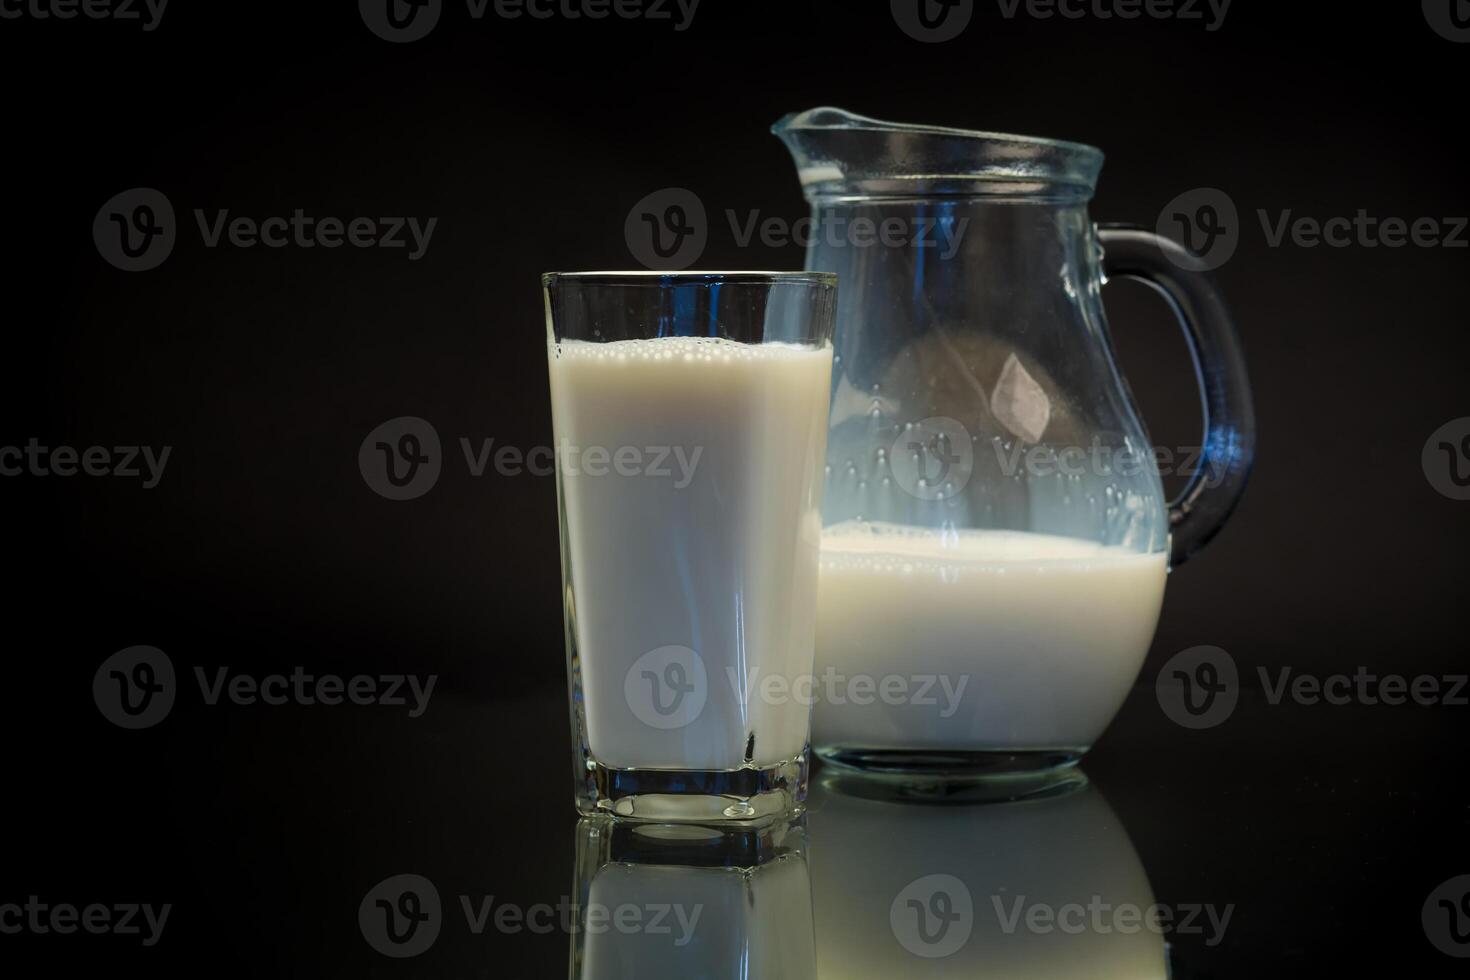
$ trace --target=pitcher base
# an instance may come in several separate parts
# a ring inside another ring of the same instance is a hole
[[[1086,785],[1087,777],[1076,767],[1087,747],[1022,750],[905,750],[832,747],[816,750],[824,765],[823,783],[851,795],[936,803],[1000,802],[1065,794]]]

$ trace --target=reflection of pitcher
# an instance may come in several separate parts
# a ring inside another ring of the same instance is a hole
[[[816,923],[818,972],[822,980],[888,980],[895,977],[1003,977],[1009,980],[1103,980],[1114,977],[1141,980],[1168,976],[1163,934],[1136,924],[1154,903],[1144,869],[1115,813],[1094,789],[1087,787],[1015,803],[978,806],[924,806],[858,797],[834,790],[830,772],[809,795],[812,897]]]
[[[827,107],[786,117],[774,129],[792,152],[813,214],[807,268],[838,273],[840,284],[825,492],[814,747],[827,761],[872,772],[1009,784],[1010,793],[1037,779],[1043,785],[1087,751],[1122,703],[1152,642],[1169,562],[1179,563],[1217,532],[1243,489],[1253,453],[1254,421],[1243,361],[1222,301],[1190,252],[1142,229],[1095,228],[1086,211],[1103,155],[1081,144],[879,122]],[[1154,454],[1113,358],[1099,295],[1104,274],[1142,278],[1164,294],[1180,317],[1199,368],[1207,428],[1201,449],[1173,456],[1192,473],[1180,498],[1166,504]]]
[[[727,831],[696,826],[643,825],[600,818],[584,818],[578,825],[577,857],[579,922],[572,948],[572,980],[637,980],[670,977],[789,980],[814,980],[815,958],[805,827],[802,817],[746,831]]]

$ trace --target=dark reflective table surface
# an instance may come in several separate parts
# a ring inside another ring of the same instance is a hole
[[[1169,722],[1150,689],[1140,685],[1072,788],[1035,800],[977,805],[895,802],[819,768],[803,818],[740,834],[579,820],[571,808],[563,697],[555,692],[508,698],[437,689],[419,718],[406,709],[220,708],[181,695],[164,724],[121,734],[99,715],[92,724],[93,749],[73,754],[70,796],[15,795],[23,841],[7,859],[6,877],[45,903],[170,906],[157,943],[141,910],[138,936],[4,935],[7,951],[54,964],[101,962],[140,968],[205,968],[231,975],[487,977],[1050,977],[1215,977],[1301,975],[1365,966],[1421,976],[1459,976],[1464,964],[1434,945],[1464,954],[1461,893],[1431,894],[1466,870],[1467,791],[1458,775],[1421,758],[1424,745],[1451,744],[1463,729],[1454,707],[1383,713],[1367,706],[1287,707],[1247,687],[1226,723],[1190,732]],[[49,750],[44,738],[19,757],[16,785],[41,785]],[[489,771],[520,773],[511,783],[491,785]]]

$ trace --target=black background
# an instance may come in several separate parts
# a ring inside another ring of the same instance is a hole
[[[1166,202],[1192,187],[1222,188],[1240,208],[1240,247],[1217,275],[1233,304],[1252,372],[1261,439],[1253,485],[1222,536],[1171,578],[1161,625],[1135,694],[1085,766],[1126,823],[1161,901],[1235,902],[1241,911],[1220,948],[1182,946],[1181,963],[1200,976],[1302,975],[1353,962],[1449,976],[1460,966],[1425,941],[1418,910],[1432,887],[1470,869],[1462,755],[1466,708],[1265,705],[1255,668],[1413,674],[1464,671],[1462,568],[1470,508],[1433,490],[1419,462],[1426,438],[1466,408],[1465,248],[1270,247],[1257,215],[1420,217],[1467,215],[1461,98],[1470,50],[1431,31],[1418,5],[1233,4],[1219,31],[1199,21],[1006,18],[986,2],[958,40],[926,45],[904,35],[884,3],[703,1],[688,31],[650,20],[474,19],[453,2],[427,39],[393,45],[371,34],[352,2],[278,5],[173,1],[156,30],[114,21],[0,19],[6,146],[5,345],[0,444],[173,446],[160,486],[115,478],[3,477],[7,768],[0,900],[174,903],[162,943],[145,951],[120,936],[0,936],[0,961],[24,976],[71,960],[263,975],[549,976],[565,972],[565,937],[501,937],[396,963],[369,951],[356,929],[356,901],[385,874],[421,870],[528,903],[569,888],[573,814],[565,796],[566,735],[555,496],[550,478],[469,474],[458,439],[529,448],[550,443],[539,272],[633,266],[622,231],[630,206],[660,187],[690,187],[712,216],[702,268],[800,268],[801,249],[737,245],[725,209],[797,218],[806,212],[787,153],[767,129],[782,113],[828,103],[873,116],[1080,139],[1108,152],[1092,216],[1153,225]],[[88,692],[100,661],[133,643],[160,646],[179,668],[439,673],[436,701],[422,719],[381,708],[205,707],[187,696],[158,728],[124,732],[101,718]],[[1164,308],[1141,287],[1118,282],[1104,293],[1122,363],[1156,444],[1196,443],[1199,415],[1188,355]],[[438,216],[428,250],[204,247],[193,209],[252,216]],[[1164,659],[1196,643],[1230,650],[1248,687],[1237,715],[1217,730],[1187,733],[1159,713],[1152,684]],[[378,423],[405,414],[430,420],[445,444],[444,474],[425,497],[396,503],[372,493],[357,469],[358,444]],[[91,238],[93,216],[113,194],[139,185],[165,192],[178,214],[178,245],[159,269],[127,274],[103,262]]]

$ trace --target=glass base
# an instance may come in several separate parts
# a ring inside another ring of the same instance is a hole
[[[587,862],[586,882],[605,864],[667,865],[688,868],[727,868],[750,870],[805,852],[806,817],[804,813],[782,819],[716,826],[658,823],[621,819],[604,814],[582,818],[578,824],[578,864]]]
[[[824,782],[850,795],[919,802],[952,803],[1002,802],[1064,794],[1086,785],[1087,777],[1076,767],[1087,747],[1016,750],[906,750],[823,747],[816,752],[824,765]]]
[[[806,751],[798,758],[764,768],[751,767],[713,771],[610,768],[589,757],[586,761],[586,778],[578,788],[576,807],[584,816],[603,814],[631,820],[719,825],[756,823],[789,818],[804,809],[810,768]]]

